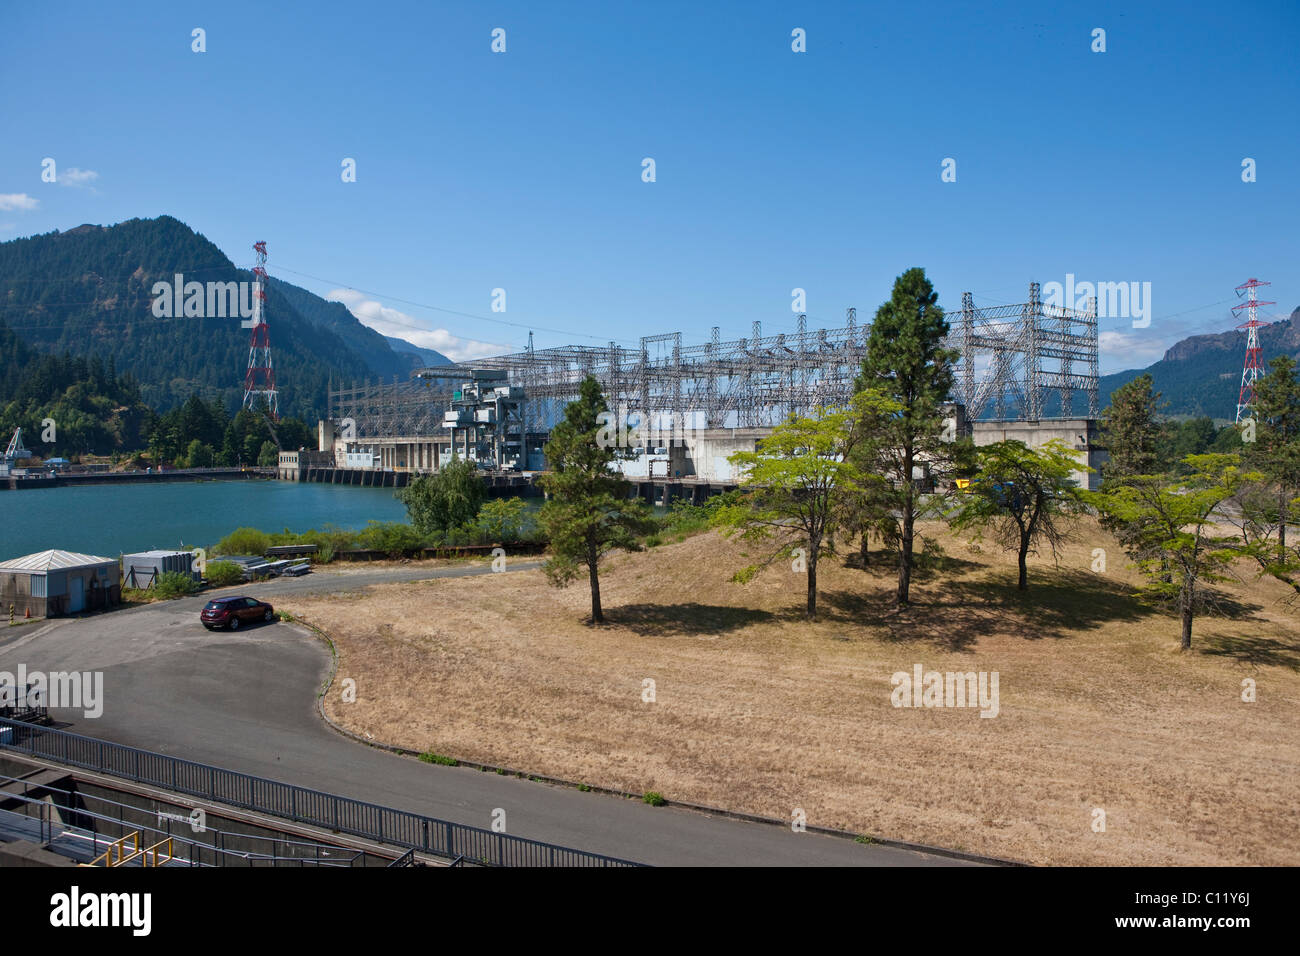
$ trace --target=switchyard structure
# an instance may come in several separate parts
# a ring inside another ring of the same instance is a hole
[[[764,335],[757,320],[749,337],[722,342],[717,326],[706,343],[686,345],[680,331],[642,337],[639,346],[572,346],[535,350],[530,342],[526,351],[459,364],[421,369],[408,382],[364,383],[329,390],[330,419],[352,421],[357,440],[384,440],[436,435],[444,426],[457,382],[491,370],[503,376],[499,381],[523,388],[532,425],[543,432],[556,422],[588,374],[599,380],[611,411],[639,416],[661,434],[683,435],[701,430],[771,428],[794,414],[808,414],[814,407],[847,405],[866,349],[870,326],[858,324],[856,310],[849,308],[842,328],[809,330],[801,314],[795,332]],[[952,401],[965,406],[965,418],[1015,422],[1096,418],[1099,414],[1098,330],[1095,298],[1082,311],[1044,306],[1038,283],[1031,283],[1026,303],[976,308],[971,293],[963,293],[961,310],[946,313],[951,328],[945,344],[959,351]]]

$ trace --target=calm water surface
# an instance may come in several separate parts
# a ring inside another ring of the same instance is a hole
[[[362,528],[369,520],[406,521],[406,510],[389,489],[265,480],[220,481],[99,485],[0,492],[0,561],[51,548],[108,556],[144,550],[213,545],[236,527],[251,526],[270,532],[287,528],[296,533],[329,524],[344,528]]]

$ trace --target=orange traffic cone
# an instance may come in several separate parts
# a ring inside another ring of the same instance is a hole
[[[31,611],[29,606],[25,611],[25,618],[30,620],[31,616]]]

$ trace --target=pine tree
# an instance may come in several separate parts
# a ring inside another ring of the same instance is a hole
[[[1300,384],[1296,374],[1297,362],[1289,356],[1283,355],[1271,360],[1268,374],[1256,381],[1254,413],[1255,423],[1255,443],[1247,445],[1246,461],[1263,474],[1275,490],[1277,505],[1277,559],[1280,565],[1288,562],[1286,530],[1290,512],[1289,502],[1300,494]]]
[[[598,573],[600,559],[611,550],[641,551],[638,537],[654,530],[656,522],[643,502],[629,500],[629,483],[609,467],[620,455],[618,439],[609,440],[609,411],[598,382],[589,375],[581,384],[578,399],[566,406],[564,419],[556,425],[544,450],[549,470],[539,481],[549,497],[539,513],[539,523],[549,540],[551,556],[542,568],[550,581],[556,587],[566,587],[586,569],[591,591],[591,624],[604,623]]]
[[[1153,380],[1150,374],[1144,373],[1114,391],[1111,396],[1111,404],[1103,411],[1101,431],[1102,443],[1109,453],[1109,459],[1103,467],[1103,478],[1110,482],[1121,482],[1133,476],[1154,474],[1158,467],[1157,444],[1160,438],[1160,429],[1155,419],[1161,395],[1152,391]]]
[[[931,284],[921,268],[911,268],[896,279],[890,300],[880,306],[876,314],[855,392],[874,389],[885,399],[896,403],[900,410],[873,429],[891,472],[888,513],[896,523],[896,539],[899,546],[898,605],[908,605],[913,566],[914,529],[924,503],[914,478],[915,469],[924,463],[932,465],[948,460],[951,450],[944,437],[943,404],[950,395],[957,352],[943,346],[949,327]]]

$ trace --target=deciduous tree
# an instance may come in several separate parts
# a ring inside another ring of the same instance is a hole
[[[422,535],[443,534],[474,520],[478,514],[484,498],[483,483],[473,463],[464,459],[454,458],[436,472],[416,477],[411,483],[397,492],[397,497],[405,505],[412,524]]]
[[[1244,483],[1260,480],[1258,474],[1241,472],[1239,455],[1205,454],[1185,458],[1190,475],[1177,478],[1139,474],[1097,493],[1085,493],[1088,501],[1128,531],[1121,539],[1146,579],[1139,592],[1146,599],[1173,604],[1181,618],[1181,648],[1190,650],[1194,617],[1208,597],[1208,584],[1227,579],[1226,571],[1233,561],[1250,553],[1250,545],[1236,535],[1221,534],[1219,507],[1239,492]]]
[[[778,559],[788,558],[798,546],[804,549],[802,560],[806,577],[806,617],[816,619],[818,560],[829,545],[843,514],[841,509],[859,474],[846,455],[851,428],[851,412],[816,409],[811,417],[796,416],[775,428],[770,436],[760,441],[756,451],[735,453],[728,459],[743,473],[740,502],[720,508],[714,521],[729,534],[738,534],[744,541],[772,546],[761,562],[742,570],[737,576],[742,581]]]
[[[1069,536],[1073,519],[1085,508],[1072,475],[1080,466],[1066,445],[1057,438],[1033,450],[1020,441],[1007,440],[977,449],[978,470],[968,488],[956,494],[957,508],[951,519],[951,526],[958,531],[974,530],[978,537],[987,532],[1006,549],[1015,550],[1018,556],[1018,590],[1027,590],[1027,556],[1046,544],[1056,559],[1060,547]]]

